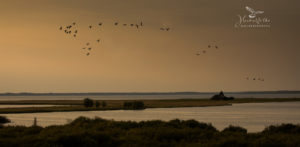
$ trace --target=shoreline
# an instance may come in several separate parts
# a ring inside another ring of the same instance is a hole
[[[123,102],[137,101],[141,101],[145,104],[145,109],[150,108],[167,108],[190,107],[201,107],[224,106],[229,106],[233,104],[244,103],[256,103],[279,102],[295,102],[300,101],[300,98],[236,98],[238,99],[225,101],[223,100],[197,99],[183,99],[161,100],[93,100],[100,102],[100,103],[104,101],[107,105],[105,107],[99,106],[101,107],[91,107],[87,108],[83,106],[83,100],[32,100],[10,101],[0,101],[0,105],[57,105],[53,107],[37,107],[15,108],[0,108],[0,114],[34,113],[45,112],[61,112],[84,111],[95,111],[118,110],[128,110],[123,107]],[[63,105],[65,106],[58,106]]]

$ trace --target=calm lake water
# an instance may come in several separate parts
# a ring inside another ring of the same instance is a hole
[[[178,118],[183,120],[194,119],[201,122],[210,123],[218,129],[221,130],[230,125],[237,125],[246,128],[250,132],[255,132],[262,131],[266,126],[287,123],[300,124],[300,102],[284,102],[280,103],[258,103],[238,104],[234,104],[231,106],[203,107],[172,108],[162,108],[148,109],[139,111],[125,110],[105,111],[71,112],[34,113],[24,114],[3,114],[13,121],[8,125],[22,125],[29,126],[33,124],[34,117],[37,117],[38,125],[42,126],[57,125],[65,124],[80,116],[91,117],[89,118],[99,117],[107,119],[139,121],[148,120],[166,120],[166,121]]]
[[[0,96],[0,101],[9,100],[81,100],[87,97],[97,100],[135,100],[156,99],[206,99],[211,98],[214,94],[218,94],[216,93],[203,93],[201,94],[161,94],[163,95],[158,94],[146,95],[148,94],[130,95],[123,94],[117,95],[119,94],[109,95],[79,95],[81,96],[75,95],[54,95],[34,96],[31,95],[27,96]],[[232,96],[236,98],[300,98],[300,93],[282,94],[278,93],[260,94],[251,93],[253,94],[241,93],[225,93],[227,97],[228,96]]]

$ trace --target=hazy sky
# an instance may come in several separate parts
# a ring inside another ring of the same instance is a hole
[[[221,90],[230,91],[277,90],[300,90],[300,50],[299,46],[300,30],[300,0],[294,0],[146,0],[1,0],[0,5],[0,69],[0,92],[121,92],[182,91],[217,91]],[[270,28],[237,28],[233,25],[239,21],[238,15],[245,16],[250,15],[245,6],[265,12],[256,16],[271,19]],[[76,38],[66,35],[57,28],[68,25],[75,21],[79,32]],[[114,22],[125,23],[139,23],[143,20],[144,26],[140,29],[113,25]],[[91,42],[93,47],[90,56],[86,56],[82,48],[86,42]],[[95,25],[101,21],[104,25],[100,28],[89,30],[88,25]],[[245,77],[264,78],[265,82],[257,81],[248,81]],[[208,50],[205,55],[196,56],[197,50]],[[207,49],[208,44],[218,45],[220,49]],[[170,27],[171,31],[160,31],[160,27]],[[100,44],[94,43],[97,38],[102,39]]]

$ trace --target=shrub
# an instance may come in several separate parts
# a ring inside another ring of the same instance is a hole
[[[124,105],[124,109],[137,110],[145,109],[144,102],[140,101],[135,101],[133,102],[124,102],[123,107]]]
[[[247,130],[243,128],[238,126],[234,126],[230,125],[230,126],[226,128],[221,132],[236,132],[243,133],[247,133]]]
[[[90,98],[85,98],[84,101],[84,106],[87,107],[92,107],[93,105],[93,100],[89,99]]]
[[[106,107],[107,105],[108,104],[104,101],[102,101],[102,107]]]
[[[11,122],[11,121],[4,116],[0,116],[0,124],[3,124]]]
[[[100,105],[99,101],[95,101],[95,107],[97,107],[97,109]]]

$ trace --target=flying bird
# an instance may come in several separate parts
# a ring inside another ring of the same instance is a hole
[[[91,29],[92,27],[90,24],[89,28]]]
[[[218,46],[215,46],[216,49],[218,49]]]
[[[142,23],[141,21],[140,26],[143,26],[143,22]]]
[[[130,24],[131,27],[135,26],[133,25],[135,24]]]
[[[127,26],[127,24],[123,24],[123,26]]]
[[[211,45],[208,45],[208,48],[211,48]]]
[[[170,29],[171,28],[166,28],[166,31],[169,31]]]
[[[93,48],[89,47],[88,50],[91,50]]]
[[[195,54],[198,56],[201,55],[199,52]]]
[[[88,56],[91,54],[89,53],[85,54]]]
[[[103,24],[101,23],[97,24],[100,26]]]
[[[62,30],[62,27],[60,27],[59,30]]]
[[[115,22],[114,25],[117,26],[118,24],[118,22]]]
[[[74,34],[75,32],[75,35],[78,31],[79,30],[75,30]]]
[[[74,23],[73,21],[73,25],[76,25],[75,21]]]
[[[99,44],[100,40],[100,39],[98,39],[97,41]]]
[[[137,29],[140,27],[138,26],[140,25],[136,24]]]
[[[256,11],[253,9],[247,6],[246,7],[245,6],[246,10],[250,12],[252,14],[249,14],[249,18],[251,18],[251,19],[255,18],[257,14],[262,14],[265,12],[263,11]]]
[[[89,42],[85,44],[88,46],[91,44]]]

